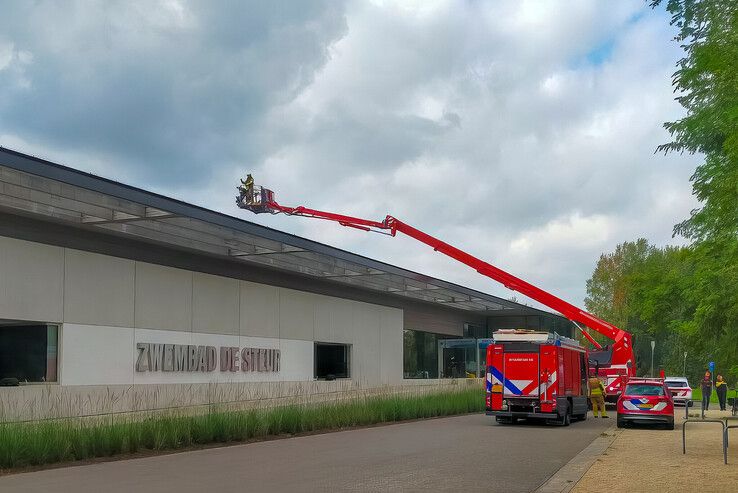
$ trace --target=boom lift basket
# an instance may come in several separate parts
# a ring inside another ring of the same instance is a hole
[[[270,205],[274,202],[274,192],[261,186],[255,186],[250,175],[246,179],[241,181],[241,185],[238,187],[239,195],[236,200],[238,207],[249,210],[255,213],[275,213]]]

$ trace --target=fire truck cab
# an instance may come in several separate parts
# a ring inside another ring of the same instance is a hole
[[[516,329],[496,331],[493,336],[493,343],[487,347],[486,398],[486,415],[495,416],[499,423],[514,423],[519,419],[543,419],[566,427],[573,420],[586,420],[588,408],[587,395],[588,357],[586,349],[576,340],[550,333]]]

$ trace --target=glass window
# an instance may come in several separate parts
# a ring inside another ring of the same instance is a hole
[[[675,388],[689,387],[686,381],[674,380],[666,380],[665,383],[668,387]]]
[[[628,384],[626,388],[625,394],[635,396],[664,396],[664,389],[661,385],[641,384]]]
[[[315,342],[315,378],[329,380],[333,380],[337,378],[350,378],[350,345],[329,343],[319,343]]]
[[[414,330],[403,330],[403,370],[404,378],[412,379],[417,378],[438,378],[438,344],[439,336],[432,333]]]
[[[597,365],[605,365],[610,364],[612,357],[612,349],[606,347],[601,350],[590,350],[589,355],[590,366],[594,367]]]
[[[480,339],[470,338],[463,338],[415,330],[407,329],[403,331],[403,374],[405,379],[466,378],[480,377],[484,375],[484,365],[486,346],[478,346]]]
[[[57,350],[58,328],[53,325],[7,325],[0,327],[0,378],[15,378],[22,382],[55,382],[57,378]]]
[[[479,353],[476,339],[446,339],[439,342],[442,353],[442,378],[474,378],[478,376],[479,365],[477,360]]]

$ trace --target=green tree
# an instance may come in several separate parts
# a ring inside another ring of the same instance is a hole
[[[650,340],[656,340],[658,349],[655,365],[681,374],[681,355],[686,344],[683,337],[684,321],[689,319],[694,309],[694,303],[684,296],[692,277],[693,265],[689,248],[666,247],[662,249],[651,246],[644,238],[633,242],[626,242],[617,246],[614,252],[601,256],[591,278],[587,282],[587,296],[585,303],[588,310],[633,334],[638,373],[645,374],[650,368]]]
[[[701,201],[701,207],[692,211],[691,217],[675,226],[675,233],[699,241],[708,239],[734,241],[738,235],[738,1],[730,0],[654,0],[652,7],[664,3],[671,16],[671,24],[680,28],[676,40],[682,44],[686,55],[678,62],[673,78],[677,99],[687,112],[686,116],[678,121],[665,123],[665,128],[671,133],[673,141],[658,147],[659,151],[701,153],[706,157],[704,163],[698,166],[692,178],[694,195]]]
[[[656,364],[663,367],[670,373],[682,373],[684,350],[689,353],[688,375],[694,379],[704,370],[708,361],[715,361],[718,370],[735,383],[738,376],[738,0],[653,0],[652,7],[664,4],[679,32],[675,39],[683,46],[685,55],[678,63],[672,79],[677,98],[687,112],[683,119],[665,123],[673,141],[658,147],[657,151],[699,153],[705,157],[691,178],[694,195],[700,200],[700,207],[692,211],[690,217],[675,226],[674,232],[693,241],[688,247],[655,248],[643,239],[618,245],[614,252],[602,255],[587,285],[587,309],[633,334],[639,373],[650,365],[650,340],[657,340]]]
[[[638,372],[643,375],[650,368],[650,340],[657,341],[655,364],[670,373],[682,374],[684,350],[689,353],[688,375],[694,379],[704,370],[708,361],[715,361],[719,372],[730,378],[732,384],[738,376],[738,270],[738,244],[707,241],[684,247],[671,247],[657,248],[641,240],[619,244],[613,253],[603,254],[587,284],[588,295],[585,301],[588,310],[633,334]]]
[[[628,325],[630,294],[628,280],[638,268],[642,266],[652,249],[646,239],[641,238],[634,242],[625,242],[617,246],[615,252],[601,255],[592,276],[587,282],[587,296],[584,301],[587,310],[617,326],[624,327]]]

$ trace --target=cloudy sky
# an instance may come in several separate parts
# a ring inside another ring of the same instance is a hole
[[[189,2],[177,0],[130,2],[4,1],[0,24],[0,145],[15,149],[508,298],[514,293],[404,237],[394,239],[300,218],[250,216],[234,207],[236,179],[248,172],[277,192],[278,201],[381,219],[389,213],[579,305],[599,254],[626,240],[645,237],[660,245],[681,241],[671,238],[672,227],[695,206],[688,181],[697,157],[654,155],[654,148],[669,138],[660,124],[683,114],[672,93],[670,77],[680,53],[665,13],[648,9],[644,0],[594,1],[351,1]]]

